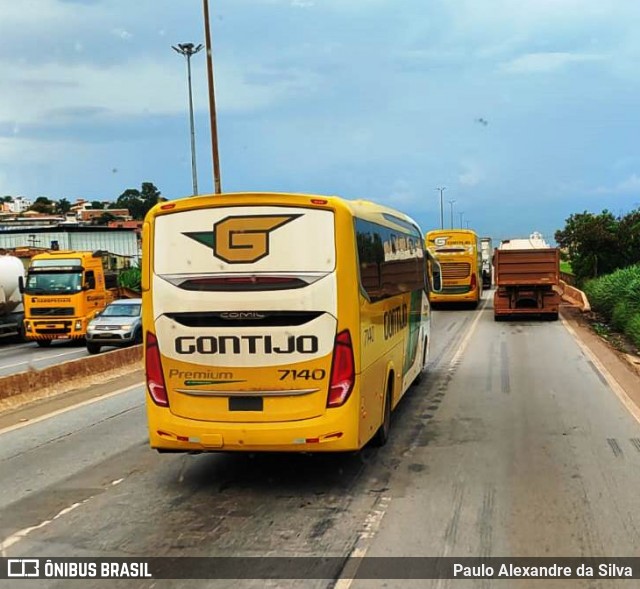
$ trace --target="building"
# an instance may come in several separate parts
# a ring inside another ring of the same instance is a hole
[[[33,202],[31,199],[22,196],[13,197],[13,202],[9,203],[10,207],[10,211],[16,213],[20,213],[27,210],[32,206]]]
[[[6,228],[0,231],[0,249],[8,249],[29,247],[36,248],[87,251],[103,250],[118,256],[128,258],[134,263],[140,259],[140,241],[135,229],[125,228],[110,228],[102,226],[53,226],[51,227],[33,227],[26,229],[19,227]]]

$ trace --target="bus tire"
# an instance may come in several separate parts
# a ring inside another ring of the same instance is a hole
[[[385,445],[388,440],[390,427],[391,417],[392,393],[393,386],[392,382],[393,378],[392,374],[389,375],[389,380],[383,411],[383,419],[382,423],[374,435],[371,441],[371,445],[375,447],[381,447]]]
[[[45,348],[51,346],[52,342],[52,340],[36,340],[37,345],[40,347]]]

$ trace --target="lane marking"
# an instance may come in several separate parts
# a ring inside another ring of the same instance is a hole
[[[7,433],[26,427],[71,411],[77,409],[93,404],[100,401],[105,400],[130,391],[136,388],[144,386],[144,381],[140,383],[136,384],[89,399],[64,408],[59,409],[50,413],[45,414],[25,422],[18,423],[0,430],[0,436]]]
[[[44,521],[37,525],[25,528],[4,539],[0,544],[0,552],[5,558],[7,549],[21,540],[33,531],[39,529],[43,528],[85,503],[90,499],[88,498],[83,501],[75,503],[61,510],[52,518]]]
[[[640,409],[628,395],[624,389],[592,351],[579,337],[577,333],[564,317],[560,317],[563,326],[567,329],[583,352],[589,359],[593,365],[600,373],[608,385],[614,392],[620,401],[637,421],[640,423]]]
[[[33,342],[28,342],[26,343],[18,344],[11,346],[3,346],[0,350],[0,356],[8,355],[14,352],[23,348],[32,347]],[[36,349],[34,344],[33,349]]]
[[[75,350],[73,351],[51,355],[47,355],[12,364],[4,365],[0,365],[0,370],[11,368],[26,364],[30,364],[50,359],[83,352],[83,350]]]
[[[480,308],[476,310],[477,314],[460,344],[450,363],[450,367],[453,367],[458,364],[472,337],[479,321],[482,316],[482,313],[485,309],[490,299],[486,297]]]
[[[360,560],[351,560],[365,557],[388,509],[392,498],[386,495],[380,497],[366,518],[362,530],[357,539],[354,547],[349,554],[339,577],[333,585],[333,589],[350,589],[357,574],[357,565],[354,569],[354,564]],[[471,323],[456,352],[450,361],[448,372],[452,373],[460,362],[463,355],[475,331],[490,298],[483,298],[483,303],[476,311],[477,315]]]

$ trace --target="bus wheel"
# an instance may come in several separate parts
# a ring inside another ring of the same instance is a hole
[[[383,411],[383,421],[379,428],[372,438],[371,443],[373,446],[378,447],[384,446],[388,440],[390,427],[391,417],[392,391],[392,382],[393,376],[392,373],[389,377],[389,383]]]
[[[37,346],[45,348],[51,346],[52,341],[50,340],[36,340]]]

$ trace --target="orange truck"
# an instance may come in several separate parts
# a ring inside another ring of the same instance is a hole
[[[513,316],[536,315],[557,321],[561,298],[558,289],[560,279],[559,252],[557,248],[546,247],[523,249],[510,249],[507,241],[494,251],[493,261],[496,290],[494,294],[494,317],[496,321]]]
[[[72,339],[81,340],[85,338],[88,322],[116,298],[118,291],[114,284],[111,289],[109,283],[110,277],[103,262],[104,252],[76,251],[53,251],[36,255],[32,258],[24,281],[21,286],[24,304],[24,336],[27,341],[35,341],[40,347],[47,347],[56,339]]]

